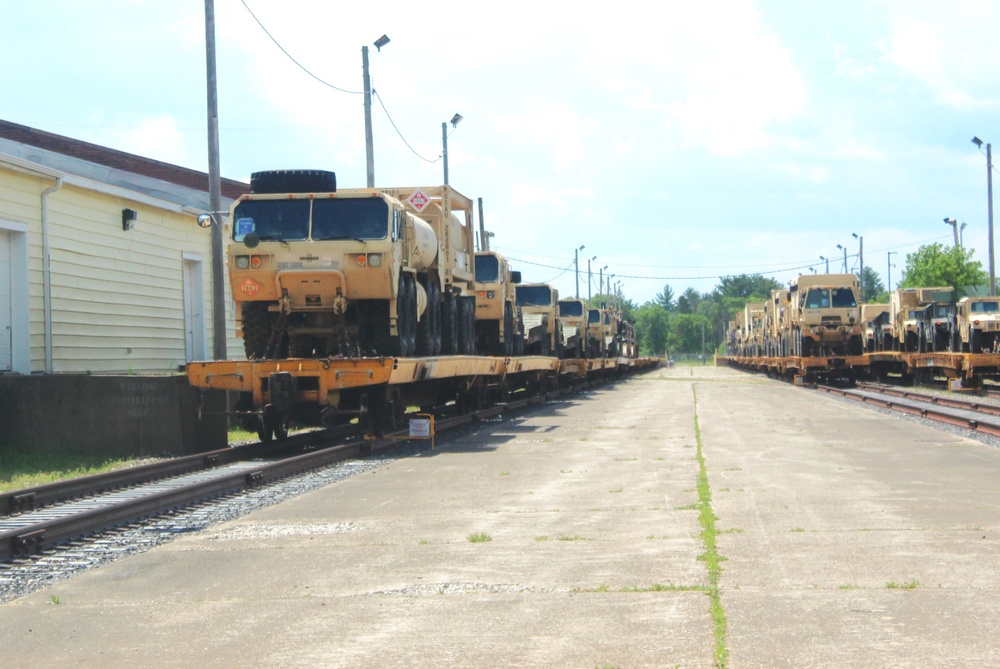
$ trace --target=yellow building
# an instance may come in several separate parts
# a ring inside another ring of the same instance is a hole
[[[209,210],[207,174],[13,124],[0,120],[0,373],[53,373],[160,372],[175,371],[187,361],[212,358],[211,240],[209,232],[197,226],[197,215]],[[235,336],[231,294],[226,285],[227,357],[242,358],[242,344]],[[223,180],[223,208],[250,187],[240,182]]]

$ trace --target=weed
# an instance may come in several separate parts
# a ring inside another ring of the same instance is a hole
[[[711,503],[711,491],[709,483],[697,410],[697,394],[694,384],[692,390],[695,410],[694,415],[694,428],[697,447],[696,456],[698,467],[697,486],[700,503],[699,521],[702,528],[701,537],[706,550],[698,559],[705,561],[708,572],[709,582],[706,591],[710,599],[710,611],[713,622],[715,641],[715,664],[720,669],[726,669],[728,662],[728,650],[726,645],[727,619],[721,601],[719,590],[719,583],[721,572],[721,562],[725,560],[717,551],[716,540],[718,532],[715,525],[717,518],[713,511]]]
[[[800,527],[796,527],[791,529],[791,532],[805,532],[805,529]]]
[[[621,487],[619,487],[616,489],[609,490],[610,493],[619,493],[623,492],[623,488]]]
[[[420,545],[426,545],[430,544],[430,541],[426,539],[421,539],[419,542]]]
[[[473,533],[468,536],[468,541],[475,543],[479,543],[492,541],[492,538],[488,534],[482,533]]]
[[[539,535],[541,536],[536,536],[534,540],[537,542],[543,542],[548,540],[548,536],[544,535]]]
[[[694,585],[662,584],[656,583],[649,586],[625,586],[620,588],[620,592],[653,592],[676,591],[682,592],[685,591],[698,591],[703,592],[709,589],[703,585]]]
[[[577,535],[570,535],[562,533],[557,536],[559,541],[584,541],[589,540],[584,537]]]
[[[635,461],[638,459],[634,457],[617,457],[613,460],[621,462],[626,461]]]
[[[741,528],[730,528],[719,532],[722,534],[739,534],[744,533],[744,530]]]
[[[53,605],[58,605],[62,602],[58,596],[53,595],[51,596],[50,597],[50,603]]]
[[[503,471],[499,474],[501,477],[506,476],[510,476],[511,474],[511,472],[507,471]]]
[[[916,579],[910,581],[905,583],[897,583],[893,581],[887,582],[886,587],[889,589],[899,589],[910,590],[918,588],[920,584]]]

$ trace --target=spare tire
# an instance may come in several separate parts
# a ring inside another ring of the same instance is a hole
[[[336,192],[336,176],[334,172],[319,170],[273,170],[256,172],[251,175],[251,192],[256,194],[269,193],[319,193]]]

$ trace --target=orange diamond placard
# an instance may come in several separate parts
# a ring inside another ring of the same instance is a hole
[[[245,281],[239,285],[239,290],[248,296],[252,296],[261,290],[262,286],[258,283],[249,278]]]

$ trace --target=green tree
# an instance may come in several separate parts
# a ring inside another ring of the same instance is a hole
[[[696,313],[698,305],[701,299],[700,293],[693,288],[688,287],[677,300],[677,305],[676,312],[682,314],[692,314]]]
[[[697,314],[682,314],[678,313],[672,315],[670,319],[670,328],[667,340],[668,349],[673,352],[692,353],[700,353],[702,349],[702,333],[704,332],[706,341],[705,345],[706,351],[710,351],[709,337],[711,333],[711,325],[705,317]]]
[[[743,274],[739,275],[723,277],[714,291],[724,297],[749,299],[756,298],[763,300],[769,297],[772,290],[777,290],[784,287],[777,280],[758,274],[748,275]]]
[[[641,344],[643,354],[654,355],[665,353],[667,349],[667,342],[669,330],[669,316],[667,311],[662,307],[654,302],[648,302],[636,311],[635,327],[637,336]]]
[[[674,291],[669,284],[665,284],[663,291],[655,296],[654,301],[657,304],[667,311],[670,312],[675,309]]]
[[[886,289],[878,273],[870,266],[865,266],[860,283],[863,290],[864,301],[871,303],[877,303],[880,295],[886,291]]]
[[[916,252],[907,255],[905,267],[900,287],[909,288],[944,286],[951,286],[958,289],[968,286],[978,286],[988,283],[988,277],[980,262],[971,260],[974,250],[956,246],[946,247],[939,243],[921,246]]]

